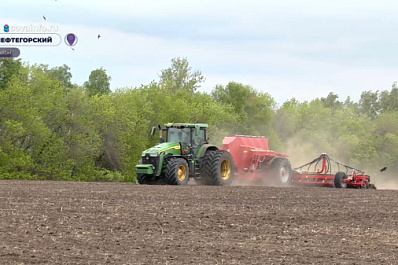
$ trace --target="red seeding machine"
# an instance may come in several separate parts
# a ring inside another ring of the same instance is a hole
[[[294,168],[291,181],[293,185],[318,186],[326,186],[338,188],[361,188],[376,189],[375,185],[370,182],[370,176],[363,171],[350,166],[345,165],[334,160],[324,153],[312,161],[299,167]],[[332,170],[332,164],[337,168],[337,172]]]
[[[237,179],[245,180],[249,181],[264,180],[274,184],[282,184],[282,185],[290,183],[292,175],[291,166],[286,154],[276,153],[275,151],[269,150],[268,143],[268,138],[259,136],[250,136],[237,135],[233,136],[224,137],[221,149],[228,151],[232,155],[236,170],[235,173]]]

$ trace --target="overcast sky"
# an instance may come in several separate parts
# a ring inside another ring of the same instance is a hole
[[[20,1],[2,0],[0,13],[3,25],[18,26],[33,25],[58,26],[58,32],[63,38],[68,32],[78,35],[78,42],[73,50],[64,43],[55,47],[20,47],[22,59],[27,62],[48,64],[52,67],[67,64],[71,69],[74,83],[83,84],[92,70],[103,67],[112,78],[111,85],[112,89],[120,87],[136,87],[158,79],[158,74],[169,65],[173,57],[186,57],[194,70],[200,70],[206,79],[200,90],[208,93],[218,84],[226,85],[230,80],[253,86],[256,90],[268,92],[279,104],[294,97],[301,101],[327,96],[329,92],[337,93],[342,101],[348,96],[357,101],[361,93],[368,90],[390,90],[393,82],[398,80],[398,1],[341,0],[327,1],[248,0],[244,1],[204,0],[154,0],[138,1],[104,0],[100,1],[68,0],[24,0]],[[97,39],[99,32],[102,37]]]

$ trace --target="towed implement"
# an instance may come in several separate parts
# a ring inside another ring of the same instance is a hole
[[[293,185],[320,186],[326,186],[338,188],[361,188],[376,189],[375,185],[370,182],[370,176],[363,171],[359,169],[343,164],[332,159],[326,154],[324,153],[312,161],[299,167],[294,168],[291,181]],[[335,165],[334,170],[337,166],[337,172],[332,170],[332,165]]]
[[[292,172],[290,163],[285,154],[277,153],[274,151],[269,149],[268,144],[268,138],[261,136],[253,136],[236,135],[232,136],[228,136],[223,138],[223,144],[221,148],[230,152],[233,158],[236,169],[237,179],[254,182],[259,181],[279,185],[286,185],[291,182]]]

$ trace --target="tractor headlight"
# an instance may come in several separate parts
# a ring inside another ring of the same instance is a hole
[[[142,156],[145,156],[146,155],[145,150],[143,153],[142,151]]]
[[[149,155],[152,157],[157,157],[159,155],[156,153],[150,153]]]

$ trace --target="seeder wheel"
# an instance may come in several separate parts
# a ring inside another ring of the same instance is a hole
[[[347,178],[347,177],[346,173],[342,172],[338,172],[335,174],[334,181],[334,187],[337,188],[347,188],[347,183],[342,180],[348,179]]]
[[[292,173],[290,162],[285,158],[278,157],[273,161],[271,166],[272,170],[272,175],[274,180],[277,184],[282,185],[289,185],[291,181]]]
[[[376,189],[376,186],[373,184],[368,184],[367,188],[370,189]]]

